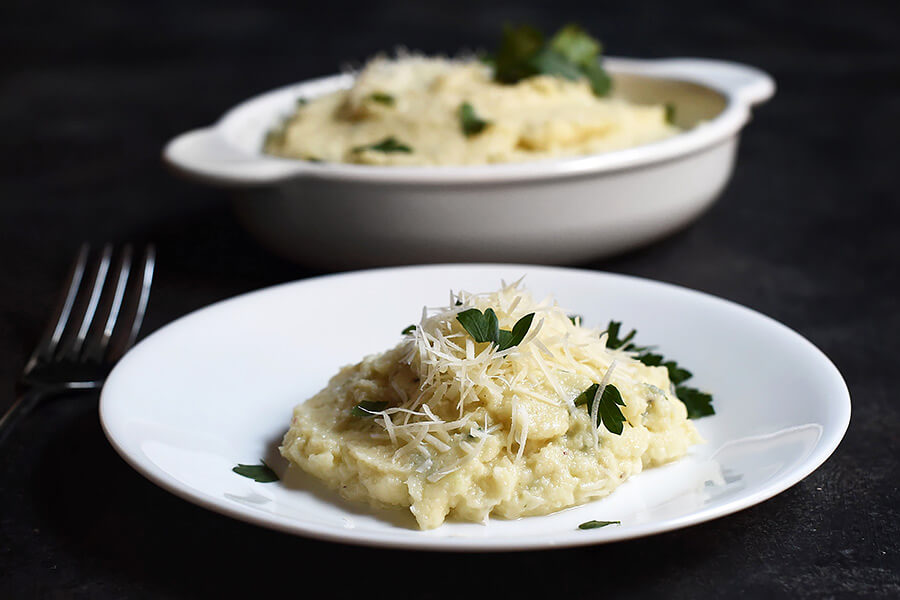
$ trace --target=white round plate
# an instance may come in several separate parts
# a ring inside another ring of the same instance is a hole
[[[111,444],[133,467],[156,484],[196,504],[236,518],[289,533],[354,544],[441,550],[517,550],[603,543],[672,530],[726,515],[768,499],[806,477],[834,451],[849,424],[850,396],[841,375],[827,357],[797,333],[756,312],[724,300],[671,285],[619,275],[531,265],[446,265],[375,270],[328,276],[278,286],[218,303],[174,322],[145,339],[124,357],[109,377],[101,395],[100,418]],[[231,472],[235,464],[255,464],[262,458],[283,476],[287,466],[276,450],[296,405],[320,390],[339,367],[397,344],[402,328],[418,319],[422,306],[446,304],[450,290],[487,291],[524,276],[524,284],[537,296],[552,295],[567,309],[584,316],[585,324],[603,327],[611,318],[638,329],[638,342],[651,344],[695,373],[691,384],[714,393],[716,415],[695,421],[707,444],[695,446],[683,460],[638,474],[607,498],[547,516],[477,524],[449,522],[434,530],[419,532],[407,510],[377,510],[344,501],[308,478],[291,476],[274,483],[258,483]],[[592,519],[621,521],[621,525],[579,531],[576,525]]]

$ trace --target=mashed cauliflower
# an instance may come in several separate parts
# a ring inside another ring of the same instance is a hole
[[[354,87],[301,103],[293,115],[267,138],[264,149],[269,154],[298,159],[381,165],[481,165],[593,154],[653,142],[676,134],[679,130],[667,122],[664,105],[636,105],[617,98],[597,98],[586,80],[572,80],[546,75],[533,76],[510,85],[494,82],[491,69],[477,60],[464,61],[412,56],[393,60],[381,58],[372,60],[355,80]],[[460,106],[469,104],[477,118],[487,124],[476,133],[465,134],[461,121]],[[385,151],[376,147],[385,140],[395,140],[399,145]]]
[[[608,495],[625,480],[647,468],[681,458],[700,438],[681,403],[672,392],[666,367],[648,367],[625,352],[606,348],[606,333],[577,324],[550,299],[536,303],[527,291],[513,284],[491,294],[455,294],[449,307],[425,312],[420,323],[394,348],[337,372],[325,389],[297,407],[280,451],[289,461],[319,478],[346,498],[382,507],[409,507],[422,530],[437,527],[447,518],[483,522],[491,515],[509,519],[532,515],[542,515]],[[456,317],[470,308],[495,310],[500,328],[510,330],[520,318],[532,312],[535,316],[524,338],[506,351],[489,342],[477,343]],[[621,395],[625,422],[619,435],[593,419],[586,406],[574,401],[594,383],[614,385]]]

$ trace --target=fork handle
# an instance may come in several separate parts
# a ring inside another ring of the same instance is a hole
[[[16,425],[20,421],[31,412],[34,407],[39,401],[44,394],[34,389],[19,391],[15,401],[3,415],[0,419],[0,444],[3,444],[10,432]]]

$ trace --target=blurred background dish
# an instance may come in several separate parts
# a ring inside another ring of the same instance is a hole
[[[179,135],[166,146],[163,158],[180,173],[210,184],[232,188],[239,218],[258,239],[278,253],[307,264],[330,267],[351,267],[422,262],[491,260],[562,264],[600,257],[639,247],[669,234],[695,219],[717,198],[731,175],[741,128],[749,121],[751,107],[774,94],[774,81],[764,72],[741,64],[701,59],[607,59],[603,65],[612,73],[614,95],[635,103],[672,104],[682,133],[654,143],[589,156],[522,163],[456,167],[384,166],[307,162],[263,154],[264,137],[280,119],[292,112],[298,98],[313,98],[352,86],[353,75],[345,74],[308,81],[262,94],[228,111],[215,125]]]

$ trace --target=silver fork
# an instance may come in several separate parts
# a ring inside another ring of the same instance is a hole
[[[94,254],[86,243],[79,250],[57,308],[42,339],[28,360],[16,385],[16,400],[0,420],[0,444],[14,427],[41,400],[72,390],[89,390],[101,387],[114,364],[134,344],[145,314],[155,265],[155,248],[149,245],[135,265],[133,247],[126,245],[117,254],[110,243]]]

